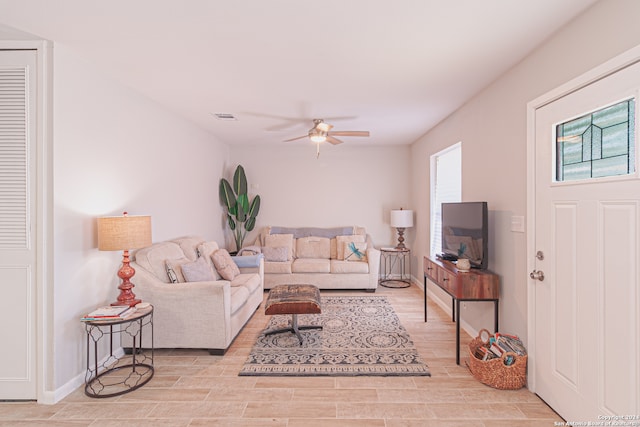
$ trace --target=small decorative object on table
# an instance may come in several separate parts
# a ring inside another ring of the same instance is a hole
[[[497,333],[492,336],[486,329],[482,329],[478,336],[469,343],[469,368],[474,377],[481,382],[497,389],[510,390],[521,389],[526,383],[527,356],[526,351],[519,337]]]
[[[458,258],[457,262],[456,263],[456,267],[459,271],[463,272],[467,272],[471,269],[470,260],[465,258]]]

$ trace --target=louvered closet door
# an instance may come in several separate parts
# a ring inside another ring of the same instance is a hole
[[[35,146],[36,131],[35,118],[36,51],[4,51],[0,50],[0,347],[0,399],[36,399],[36,393],[36,297],[35,293],[36,267],[35,229],[36,207],[35,169],[36,165]]]

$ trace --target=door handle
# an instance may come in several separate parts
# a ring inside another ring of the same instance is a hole
[[[533,270],[529,275],[531,279],[535,280],[544,281],[544,275],[543,271]]]

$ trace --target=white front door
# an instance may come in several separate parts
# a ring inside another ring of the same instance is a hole
[[[640,63],[635,63],[535,109],[535,137],[535,231],[532,257],[537,253],[530,285],[534,296],[533,361],[535,392],[566,420],[601,422],[605,416],[637,416],[640,412],[640,224],[640,181],[637,170],[637,148],[619,143],[626,136],[630,145],[637,136],[638,99],[640,84]],[[632,112],[631,120],[625,124],[623,117],[628,110]],[[563,134],[557,126],[569,122]]]
[[[36,245],[36,143],[36,51],[0,51],[0,348],[0,399],[36,399],[36,394]]]

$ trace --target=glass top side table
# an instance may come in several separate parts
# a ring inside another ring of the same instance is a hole
[[[87,370],[85,378],[85,394],[90,397],[102,398],[116,396],[138,389],[150,381],[154,374],[153,323],[153,305],[139,310],[123,319],[83,321],[87,336]],[[151,333],[152,343],[150,350],[141,348],[143,331]],[[117,353],[121,346],[130,347],[130,350],[121,355]],[[102,357],[98,357],[101,352],[109,352]],[[107,343],[101,344],[102,339],[108,339]]]
[[[411,286],[411,250],[407,248],[400,249],[389,247],[380,248],[381,256],[379,283],[382,286],[390,288],[405,288]]]

